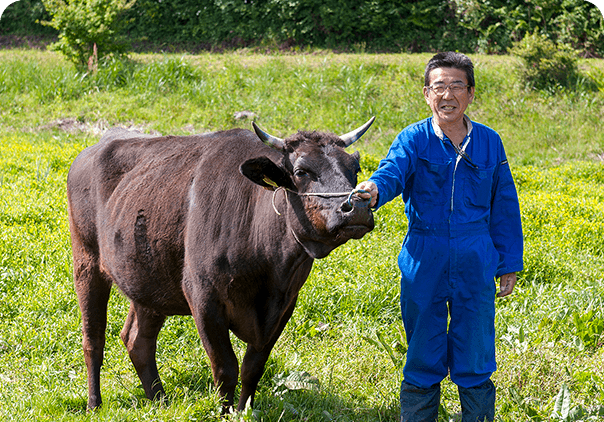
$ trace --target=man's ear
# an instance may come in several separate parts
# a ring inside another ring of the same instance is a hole
[[[473,101],[475,97],[475,87],[471,87],[469,91],[469,99],[468,104],[472,104]]]
[[[267,157],[263,156],[245,161],[240,167],[240,173],[253,182],[272,191],[278,187],[282,187],[294,191],[298,191],[292,180],[284,168],[276,164]]]
[[[423,90],[424,98],[427,104],[430,104],[429,95],[429,89],[425,86],[424,85]]]

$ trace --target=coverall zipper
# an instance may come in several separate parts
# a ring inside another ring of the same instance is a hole
[[[450,199],[450,210],[451,214],[453,213],[454,205],[455,182],[456,178],[456,172],[459,161],[459,156],[457,156],[456,159],[453,175],[452,180],[451,201]]]
[[[450,205],[450,211],[452,215],[454,208],[454,198],[456,178],[456,173],[458,165],[463,156],[473,167],[476,167],[474,163],[470,160],[465,151],[466,146],[470,143],[470,139],[468,135],[467,138],[462,142],[463,146],[462,148],[457,147],[449,138],[445,138],[450,144],[456,152],[456,160],[453,174],[452,179],[452,185]]]

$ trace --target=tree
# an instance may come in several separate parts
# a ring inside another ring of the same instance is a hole
[[[120,32],[123,22],[121,18],[122,13],[133,6],[136,0],[42,0],[45,7],[52,17],[52,21],[46,21],[41,23],[59,30],[59,41],[53,44],[51,48],[62,53],[79,67],[84,67],[88,64],[91,57],[100,58],[111,55],[121,55],[126,52],[127,44],[120,36]]]

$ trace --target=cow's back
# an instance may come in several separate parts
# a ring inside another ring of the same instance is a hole
[[[68,179],[68,196],[72,236],[76,236],[92,251],[97,251],[100,267],[120,288],[129,298],[144,306],[169,314],[185,314],[190,312],[181,290],[185,236],[188,212],[191,205],[191,189],[194,183],[204,183],[205,196],[194,200],[205,202],[204,207],[220,207],[219,188],[225,184],[246,186],[250,190],[252,185],[239,174],[238,167],[254,149],[267,149],[250,131],[232,130],[201,135],[170,137],[133,136],[130,132],[110,131],[97,144],[85,149],[72,164]]]

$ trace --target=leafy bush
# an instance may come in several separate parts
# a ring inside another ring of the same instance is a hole
[[[121,13],[135,5],[133,0],[42,0],[46,9],[52,16],[52,20],[41,22],[45,25],[51,26],[59,31],[59,41],[52,45],[53,49],[62,53],[79,67],[84,67],[89,63],[89,59],[94,56],[95,63],[99,58],[114,54],[121,55],[126,51],[127,45],[119,36],[119,31],[123,22],[120,18]]]
[[[413,2],[401,2],[392,0],[343,2],[339,0],[317,1],[284,0],[235,2],[231,0],[216,0],[202,3],[194,0],[174,0],[170,2],[159,2],[152,0],[138,0],[137,5],[127,13],[132,19],[127,29],[132,38],[158,43],[209,44],[210,48],[237,47],[259,45],[293,47],[307,45],[319,47],[344,48],[360,51],[367,49],[378,49],[392,51],[408,50],[416,52],[429,50],[458,48],[465,40],[462,33],[448,18],[453,15],[448,3],[441,0],[424,0]]]
[[[557,41],[563,43],[567,44],[587,57],[595,57],[599,55],[601,57],[604,53],[604,18],[602,14],[601,7],[597,8],[588,1],[582,0],[565,0],[561,3],[565,8],[565,12],[553,17],[550,24],[556,29]],[[593,28],[593,30],[586,30],[586,28]]]
[[[561,86],[570,86],[572,82],[576,81],[578,74],[578,58],[575,52],[569,47],[565,45],[558,45],[550,40],[544,35],[538,34],[536,31],[531,34],[527,34],[520,42],[514,43],[510,51],[511,54],[521,59],[522,64],[519,68],[519,72],[522,80],[529,86],[539,90]]]
[[[20,35],[51,36],[56,35],[56,29],[41,25],[40,22],[51,18],[40,0],[19,0],[7,6],[1,15],[0,30],[1,35],[7,34]]]
[[[125,29],[138,48],[187,49],[192,50],[257,46],[272,48],[299,48],[305,46],[363,51],[428,52],[438,50],[454,50],[483,53],[505,53],[512,43],[538,28],[552,40],[570,45],[587,57],[604,56],[604,30],[602,14],[596,6],[585,0],[541,0],[528,2],[524,0],[404,0],[256,0],[252,1],[214,0],[201,2],[194,0],[137,0],[136,5],[126,12],[127,24]],[[48,0],[21,0],[8,8],[0,26],[0,34],[8,33],[38,35],[35,23],[45,11],[40,2]]]

